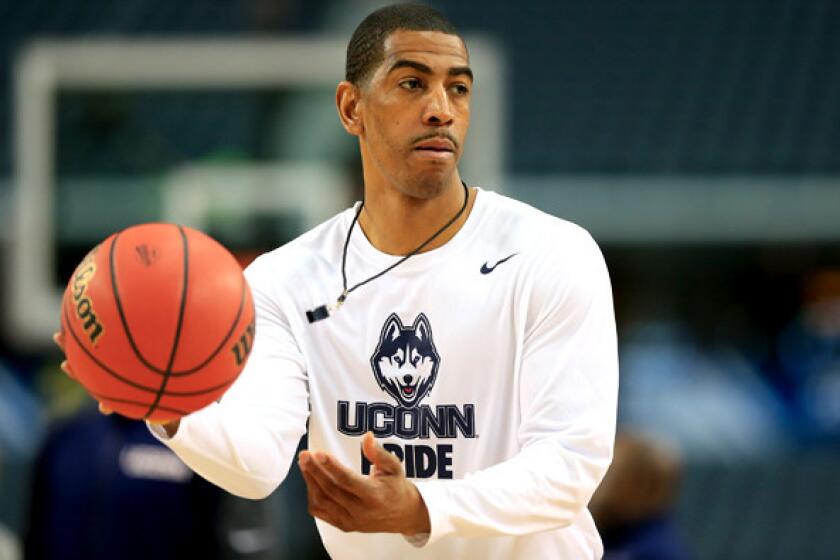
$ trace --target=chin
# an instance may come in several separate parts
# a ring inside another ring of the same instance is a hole
[[[444,173],[435,169],[434,171],[424,173],[418,176],[410,177],[403,183],[403,193],[414,198],[422,199],[426,200],[435,198],[443,193],[451,182],[454,170],[448,170]]]

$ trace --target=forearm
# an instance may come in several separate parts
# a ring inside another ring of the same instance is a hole
[[[152,431],[190,467],[205,478],[235,495],[257,499],[269,495],[286,476],[301,437],[305,432],[309,409],[307,377],[304,368],[304,361],[278,300],[282,297],[273,292],[258,272],[259,258],[246,272],[254,297],[256,312],[256,333],[250,358],[241,375],[225,394],[221,401],[183,418],[177,426],[154,427]]]
[[[171,438],[162,437],[163,426],[152,427],[152,431],[192,469],[206,479],[231,493],[245,498],[258,499],[268,496],[285,478],[304,430],[305,419],[296,418],[293,414],[274,413],[270,419],[262,418],[253,412],[240,408],[214,404],[207,408],[184,418]]]
[[[613,439],[606,433],[577,450],[568,448],[558,439],[545,440],[526,448],[516,456],[502,463],[455,481],[431,481],[417,483],[429,512],[434,540],[452,534],[462,537],[491,537],[505,535],[524,535],[568,526],[580,515],[609,465]]]

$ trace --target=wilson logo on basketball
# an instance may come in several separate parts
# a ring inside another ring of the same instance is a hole
[[[251,322],[246,328],[243,334],[231,349],[234,356],[235,362],[237,367],[242,366],[245,362],[251,351],[254,339],[255,323]]]
[[[79,265],[74,273],[72,288],[72,295],[75,306],[75,312],[92,344],[95,345],[104,332],[104,327],[95,313],[92,301],[88,294],[88,286],[96,273],[96,265],[94,259],[98,247],[90,252]]]

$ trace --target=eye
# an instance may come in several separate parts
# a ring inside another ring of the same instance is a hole
[[[415,89],[422,87],[422,81],[416,78],[409,78],[399,82],[399,86],[404,89],[410,90]]]
[[[468,86],[462,83],[457,83],[452,86],[453,91],[458,95],[463,96],[467,95],[470,91]]]
[[[398,366],[402,367],[405,362],[405,351],[400,348],[392,357],[392,361],[396,363]]]

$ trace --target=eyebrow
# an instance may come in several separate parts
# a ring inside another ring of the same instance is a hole
[[[432,70],[428,65],[415,61],[404,59],[400,59],[395,62],[388,71],[388,74],[400,68],[412,68],[424,74],[433,74]],[[470,81],[474,81],[474,76],[470,67],[466,66],[450,67],[447,74],[450,76],[458,76],[465,75],[469,77]]]

